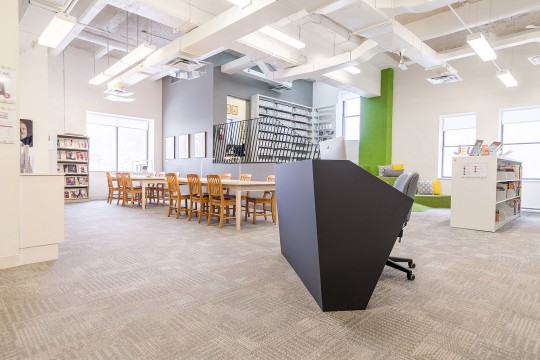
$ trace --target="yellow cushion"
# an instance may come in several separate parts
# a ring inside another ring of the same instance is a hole
[[[403,164],[392,164],[392,170],[404,170],[404,168]]]
[[[432,181],[433,190],[433,194],[436,195],[441,195],[441,183],[440,179],[437,179]]]

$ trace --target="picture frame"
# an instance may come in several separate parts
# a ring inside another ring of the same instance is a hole
[[[231,105],[231,114],[234,115],[238,115],[238,106],[234,105]]]
[[[189,148],[189,134],[185,134],[183,135],[179,135],[178,138],[178,158],[181,159],[186,159],[190,157]]]
[[[227,104],[227,114],[231,114],[231,105],[229,104]]]
[[[197,158],[202,158],[206,157],[206,132],[200,132],[194,134],[194,138],[195,156]]]
[[[166,137],[165,140],[165,158],[166,160],[170,160],[175,159],[175,137],[173,136],[171,137]]]

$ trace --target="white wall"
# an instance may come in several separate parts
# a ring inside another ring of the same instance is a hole
[[[15,127],[13,137],[14,144],[6,144],[0,143],[0,162],[1,176],[0,197],[2,201],[0,208],[0,269],[17,265],[18,260],[19,246],[20,204],[19,205],[20,174],[20,144],[19,140],[18,121],[15,121]],[[9,1],[2,4],[2,11],[0,11],[0,22],[2,25],[2,31],[0,31],[0,43],[2,46],[0,53],[0,66],[4,66],[12,68],[18,69],[19,57],[19,48],[18,3],[15,1]],[[14,109],[18,109],[18,105],[8,107]]]
[[[19,112],[20,118],[29,119],[33,121],[33,146],[32,153],[34,164],[33,173],[47,173],[51,167],[51,159],[53,164],[56,159],[55,151],[49,149],[49,136],[50,132],[49,119],[48,74],[48,62],[47,47],[36,45],[35,47],[26,49],[21,51],[20,60],[19,92],[20,98]],[[21,37],[33,38],[34,36],[28,33],[20,32]]]
[[[439,120],[441,115],[473,112],[477,114],[477,138],[489,143],[499,138],[499,109],[540,105],[540,66],[533,66],[526,57],[540,54],[540,48],[537,43],[522,46],[498,52],[497,63],[502,67],[504,63],[512,72],[519,83],[519,87],[507,88],[496,78],[496,68],[490,63],[484,63],[476,56],[459,60],[451,63],[463,81],[449,84],[433,85],[426,80],[430,73],[417,66],[412,66],[406,71],[396,70],[394,88],[393,129],[393,163],[404,163],[407,170],[413,170],[419,172],[422,181],[438,178],[439,148]],[[530,182],[523,184],[523,207],[540,208],[540,183]],[[443,193],[451,194],[451,180],[442,180]]]
[[[162,161],[162,88],[161,81],[145,80],[126,89],[134,93],[135,101],[130,103],[113,102],[105,99],[106,83],[99,86],[87,84],[92,77],[106,69],[108,65],[106,57],[95,61],[91,53],[72,47],[68,47],[63,55],[49,58],[49,86],[50,118],[53,123],[54,135],[66,133],[86,134],[86,112],[90,111],[152,119],[154,120],[154,137],[155,151],[153,160],[155,171],[161,171]],[[106,198],[106,178],[104,173],[98,172],[90,175],[90,198]],[[117,59],[110,58],[111,66]],[[51,171],[57,171],[55,166]]]

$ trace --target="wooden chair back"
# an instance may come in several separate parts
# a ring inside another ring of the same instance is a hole
[[[217,200],[218,199],[222,200],[224,196],[223,191],[223,187],[221,181],[221,179],[219,175],[207,175],[207,180],[208,184],[207,187],[210,198],[211,199]]]
[[[180,192],[179,191],[178,178],[176,174],[177,173],[168,173],[164,176],[166,176],[167,180],[169,195],[171,196],[175,195]]]
[[[273,197],[275,192],[273,191],[265,191],[262,198]],[[268,175],[266,181],[269,182],[275,182],[275,175]]]
[[[252,174],[240,174],[240,181],[252,181]]]
[[[114,187],[113,182],[112,176],[111,176],[110,172],[106,172],[108,186],[109,188],[110,189]]]
[[[232,180],[232,174],[230,173],[223,173],[219,175],[220,179],[223,180]]]
[[[191,197],[196,196],[202,196],[202,188],[199,175],[195,174],[187,174],[189,192]]]

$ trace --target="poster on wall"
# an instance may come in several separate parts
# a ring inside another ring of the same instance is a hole
[[[7,67],[0,66],[0,103],[11,104],[16,104],[16,73],[15,69]]]
[[[206,146],[205,142],[206,136],[206,132],[201,132],[199,133],[195,133],[194,136],[195,156],[197,158],[202,158],[206,157]]]
[[[175,158],[174,156],[175,154],[175,137],[173,136],[171,137],[169,137],[165,138],[165,159],[167,160],[171,160]]]
[[[15,125],[17,122],[17,113],[15,109],[0,107],[0,143],[11,144],[15,143],[16,136],[19,132]]]
[[[23,145],[27,145],[31,147],[33,147],[33,121],[28,119],[20,119],[20,140],[22,144]]]
[[[179,150],[178,157],[180,159],[184,159],[189,158],[190,154],[189,153],[189,134],[184,134],[186,135],[179,135],[178,138],[178,146]]]

